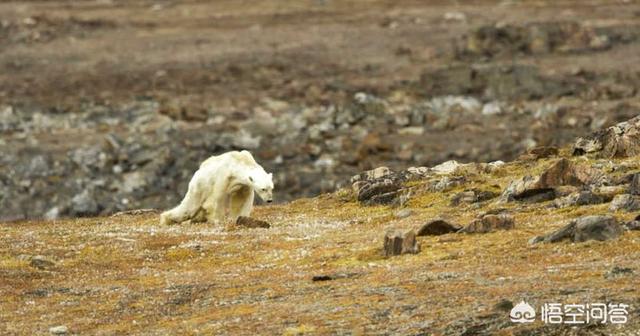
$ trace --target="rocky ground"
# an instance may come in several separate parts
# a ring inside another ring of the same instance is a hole
[[[452,159],[462,162],[512,160],[525,150],[539,145],[565,145],[576,136],[629,119],[637,113],[640,102],[637,89],[640,83],[639,5],[632,1],[497,2],[485,1],[466,5],[444,2],[374,0],[365,4],[355,1],[265,1],[249,5],[241,1],[104,1],[3,2],[0,8],[0,220],[70,217],[112,213],[126,209],[171,207],[182,197],[191,174],[205,157],[233,149],[249,149],[268,170],[274,172],[280,202],[315,195],[347,185],[350,175],[382,165],[397,169],[409,166],[430,166]]]
[[[248,220],[218,228],[202,222],[160,227],[157,213],[150,211],[125,212],[106,217],[45,221],[18,221],[0,226],[0,330],[7,335],[37,334],[148,335],[185,334],[265,334],[534,335],[635,335],[640,329],[640,295],[637,288],[640,233],[640,117],[580,138],[568,147],[536,147],[515,161],[462,164],[452,161],[432,167],[414,167],[396,171],[384,166],[352,176],[350,185],[335,192],[279,205],[257,207],[252,216],[270,224]],[[593,322],[580,326],[543,324],[539,315],[534,323],[518,324],[510,322],[511,308],[524,299],[538,311],[546,303],[575,304],[626,304],[626,324]]]

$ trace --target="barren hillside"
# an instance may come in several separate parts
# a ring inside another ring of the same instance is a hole
[[[270,222],[271,228],[247,228],[229,223],[224,228],[200,223],[159,226],[157,213],[124,213],[109,217],[47,221],[24,221],[0,225],[0,328],[5,335],[41,334],[66,328],[67,333],[104,335],[125,334],[155,335],[178,334],[286,334],[517,335],[632,335],[640,329],[640,296],[637,290],[640,225],[635,219],[640,208],[640,166],[637,137],[640,118],[577,141],[574,148],[539,147],[511,163],[469,164],[450,163],[434,167],[418,167],[396,172],[381,168],[357,176],[353,185],[333,193],[280,205],[258,207],[251,216]],[[509,320],[510,309],[522,300],[539,309],[545,304],[627,304],[624,325],[593,320],[586,325],[544,324],[538,314],[534,323],[520,325]],[[383,238],[390,229],[418,233],[416,251],[395,256],[384,254]]]

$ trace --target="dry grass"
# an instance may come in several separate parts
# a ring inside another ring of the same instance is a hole
[[[369,334],[384,331],[395,334],[460,334],[464,328],[483,323],[502,324],[500,335],[512,335],[543,327],[540,322],[525,327],[509,323],[507,313],[497,313],[491,308],[499,299],[526,300],[537,306],[549,302],[576,303],[609,302],[640,303],[635,274],[608,279],[603,276],[614,266],[638,269],[640,232],[629,232],[614,242],[564,243],[530,246],[527,239],[563,225],[569,219],[588,214],[607,213],[607,204],[551,210],[546,203],[525,205],[513,203],[449,206],[452,195],[466,188],[503,189],[514,178],[543,169],[548,162],[511,164],[492,174],[470,174],[466,185],[440,193],[427,192],[420,182],[413,184],[417,191],[407,206],[416,214],[398,221],[393,214],[397,209],[382,206],[363,207],[351,200],[353,195],[345,191],[281,205],[256,208],[254,216],[271,222],[272,229],[231,229],[199,223],[160,227],[156,215],[149,215],[11,223],[0,226],[0,328],[3,334],[45,334],[51,326],[66,325],[75,334],[278,334],[289,335],[338,333]],[[431,218],[444,217],[458,224],[466,224],[481,212],[497,208],[513,209],[517,225],[515,230],[478,235],[451,234],[437,237],[419,237],[422,253],[385,259],[380,252],[384,232],[391,227],[413,228]],[[32,267],[25,256],[44,255],[56,262],[54,267],[40,269]],[[623,333],[638,327],[637,311],[634,307],[627,329],[605,328],[607,334]],[[313,275],[343,275],[332,281],[312,282]],[[634,214],[619,213],[615,216],[627,220]],[[544,333],[561,334],[564,329]]]

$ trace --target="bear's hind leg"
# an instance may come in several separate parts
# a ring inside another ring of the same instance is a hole
[[[190,183],[188,190],[184,198],[178,206],[161,214],[160,219],[160,225],[166,225],[176,223],[180,223],[195,216],[200,208],[202,203],[201,194],[198,187],[195,183]]]

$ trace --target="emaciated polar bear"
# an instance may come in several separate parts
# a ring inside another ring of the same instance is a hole
[[[272,202],[273,182],[271,173],[267,173],[254,159],[250,152],[244,150],[240,152],[233,151],[209,158],[203,162],[195,173],[188,185],[188,190],[184,198],[178,206],[161,214],[160,219],[161,224],[179,223],[189,219],[195,222],[208,222],[217,224],[224,220],[227,210],[230,210],[230,215],[234,220],[240,216],[249,216],[253,206],[254,192],[258,194],[261,199],[267,202]]]

